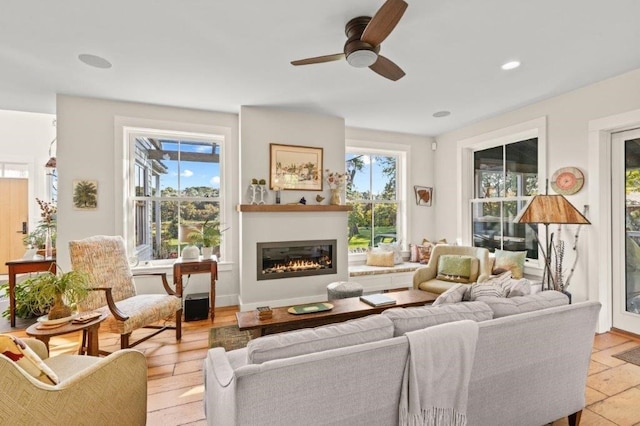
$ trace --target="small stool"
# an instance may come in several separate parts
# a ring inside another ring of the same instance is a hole
[[[328,300],[342,299],[352,297],[357,297],[363,295],[363,289],[362,285],[358,283],[352,282],[338,281],[340,282],[333,282],[327,286],[327,294]]]

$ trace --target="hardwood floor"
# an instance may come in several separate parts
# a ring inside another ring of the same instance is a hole
[[[184,322],[182,342],[176,343],[173,332],[166,332],[135,347],[145,354],[148,364],[148,425],[206,425],[202,401],[203,395],[202,363],[208,348],[208,331],[211,327],[235,324],[235,314],[237,307],[216,308],[216,317],[213,323],[209,320]],[[586,391],[587,406],[582,415],[581,426],[640,426],[640,367],[625,362],[611,356],[624,350],[640,345],[640,338],[615,331],[595,336]],[[63,353],[74,353],[77,349],[79,334],[51,338],[51,357]],[[100,349],[115,350],[119,348],[119,336],[107,333],[100,333]],[[19,336],[26,337],[23,329],[15,329],[11,333]],[[563,426],[568,423],[565,419],[554,422],[552,426]]]

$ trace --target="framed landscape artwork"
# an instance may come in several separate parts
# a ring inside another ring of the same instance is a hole
[[[298,190],[321,191],[323,188],[322,169],[323,171],[323,148],[286,145],[270,143],[270,189],[275,190]]]
[[[420,206],[432,206],[432,188],[430,187],[419,186],[415,185],[414,188],[416,199],[416,204]]]

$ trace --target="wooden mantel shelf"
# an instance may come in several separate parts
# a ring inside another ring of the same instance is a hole
[[[261,205],[245,204],[237,205],[237,211],[240,212],[347,212],[352,210],[352,206],[348,205],[313,205],[291,204],[268,205],[266,204]]]

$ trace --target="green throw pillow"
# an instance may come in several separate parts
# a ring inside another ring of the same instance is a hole
[[[507,271],[511,271],[512,275],[512,278],[517,279],[523,278],[525,258],[526,258],[526,251],[517,251],[517,252],[495,249],[495,259],[493,269],[493,274],[501,273]]]
[[[470,256],[458,255],[441,255],[438,260],[438,272],[437,279],[468,284],[471,273],[472,262],[473,258]]]

